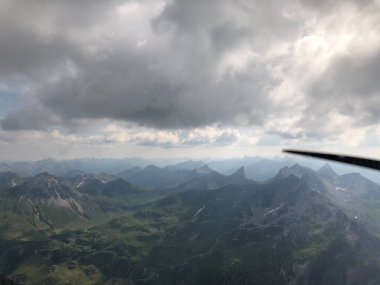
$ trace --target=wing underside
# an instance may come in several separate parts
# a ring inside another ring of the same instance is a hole
[[[335,154],[324,153],[309,151],[294,150],[288,149],[286,149],[282,152],[288,153],[305,156],[329,160],[354,165],[369,168],[377,170],[380,170],[380,161],[372,159],[343,155]]]

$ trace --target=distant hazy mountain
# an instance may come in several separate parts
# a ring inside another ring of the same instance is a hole
[[[127,181],[143,186],[151,188],[171,188],[197,177],[201,177],[213,171],[206,166],[202,165],[204,166],[192,170],[182,169],[174,167],[169,167],[161,168],[154,166],[148,166],[144,168],[139,168],[137,167],[126,170],[118,174],[117,176]]]
[[[178,186],[178,188],[182,190],[185,189],[197,190],[198,189],[205,189],[210,190],[219,188],[230,184],[235,185],[240,185],[249,184],[253,183],[253,181],[246,179],[244,167],[242,167],[234,173],[228,176],[227,175],[223,175],[215,171],[211,171],[202,176],[197,177],[190,180]]]
[[[189,160],[176,164],[166,166],[166,168],[173,171],[174,170],[192,170],[198,168],[200,168],[205,165],[205,162],[201,161],[198,161]]]
[[[290,166],[297,163],[317,170],[326,163],[322,160],[296,157],[284,157],[265,158],[261,157],[246,157],[233,159],[215,160],[207,160],[203,161],[199,160],[153,160],[138,158],[112,159],[92,158],[69,160],[60,160],[48,159],[37,161],[22,162],[0,161],[0,172],[13,172],[23,176],[32,176],[42,172],[47,172],[59,176],[73,177],[80,174],[89,173],[98,174],[104,172],[114,175],[133,168],[144,168],[150,165],[166,169],[171,171],[180,170],[192,170],[207,165],[212,169],[224,175],[230,175],[235,172],[241,167],[244,167],[248,179],[252,179],[258,181],[264,181],[271,178],[284,166]],[[358,172],[376,182],[380,184],[380,176],[378,172],[337,163],[331,163],[338,174]]]
[[[273,177],[284,165],[275,161],[268,159],[262,159],[257,162],[246,167],[247,178],[252,179],[258,181],[264,181],[269,179]]]
[[[93,173],[95,174],[105,172],[112,174],[116,174],[126,169],[138,166],[145,166],[152,164],[162,165],[166,162],[157,160],[147,160],[140,158],[112,159],[90,158],[84,158],[86,159],[64,160],[47,159],[38,161],[22,162],[0,162],[0,172],[11,171],[23,175],[31,176],[43,172],[48,172],[52,174],[60,176],[73,175],[73,171],[78,173]]]
[[[207,165],[211,168],[220,173],[226,175],[230,175],[237,171],[238,169],[242,167],[247,168],[247,167],[256,163],[263,159],[260,157],[250,157],[246,156],[242,158],[240,158],[230,159],[210,161],[206,161]]]

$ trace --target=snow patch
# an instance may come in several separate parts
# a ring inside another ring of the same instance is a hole
[[[268,210],[265,214],[264,212],[264,216],[271,214],[277,211],[282,208],[283,204],[282,202],[278,207]]]
[[[203,205],[203,207],[197,210],[197,212],[192,216],[194,217],[201,213],[204,209],[205,207],[205,205]]]
[[[336,190],[346,192],[347,190],[348,189],[337,187]]]

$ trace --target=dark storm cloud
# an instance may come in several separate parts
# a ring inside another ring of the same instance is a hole
[[[338,1],[336,0],[301,0],[300,2],[305,5],[311,8],[316,10],[325,12],[326,10],[330,10],[335,8],[343,3],[348,4],[354,5],[360,7],[368,7],[366,6],[371,5],[375,2],[371,0],[363,0],[359,1],[355,0],[342,0]]]
[[[111,9],[101,10],[103,1],[82,4],[74,11],[61,2],[44,6],[40,4],[29,8],[16,1],[2,9],[4,15],[19,10],[31,10],[30,16],[21,13],[22,20],[12,17],[1,19],[4,23],[0,49],[3,78],[17,74],[25,76],[33,81],[31,93],[43,107],[59,116],[61,124],[76,118],[108,118],[130,121],[141,125],[159,128],[184,128],[214,124],[242,125],[247,124],[262,124],[271,105],[266,92],[276,83],[267,68],[258,61],[249,64],[240,72],[221,66],[225,55],[245,45],[252,45],[260,39],[260,22],[271,23],[267,18],[255,19],[254,26],[249,20],[249,16],[242,5],[235,6],[228,1],[208,1],[204,3],[184,1],[176,1],[166,6],[161,14],[151,20],[154,36],[148,39],[148,43],[140,49],[120,31],[112,31],[113,26],[108,21],[107,14]],[[32,106],[27,106],[28,110],[14,111],[1,122],[5,129],[41,128],[41,113]],[[105,30],[105,35],[95,38],[96,53],[92,56],[88,54],[87,31],[93,29],[92,25],[97,25]],[[291,29],[292,23],[282,18],[281,22],[273,24],[273,32],[281,35],[283,29]],[[32,23],[36,26],[35,30],[25,28]],[[263,36],[272,28],[264,27]],[[37,29],[47,28],[46,35]],[[84,18],[79,17],[82,13],[77,11],[86,11]],[[44,78],[49,76],[56,77],[50,81]],[[71,66],[71,70],[66,66],[67,61]],[[168,38],[163,44],[161,38]],[[261,9],[266,10],[266,4]]]
[[[6,118],[1,120],[1,125],[3,130],[21,130],[19,129],[28,130],[33,130],[37,129],[42,130],[46,130],[52,125],[59,123],[58,119],[54,119],[54,115],[48,114],[47,110],[44,110],[35,105],[33,109],[26,109],[26,108],[21,111],[15,111],[10,113]]]
[[[254,66],[249,78],[243,78],[239,76],[227,77],[221,82],[209,82],[204,86],[197,80],[189,79],[185,82],[176,82],[170,83],[171,79],[163,79],[160,71],[146,69],[147,63],[145,59],[137,56],[132,58],[130,63],[122,60],[114,63],[107,62],[103,65],[99,64],[87,70],[76,78],[68,78],[49,86],[44,85],[41,89],[41,93],[45,93],[41,101],[53,111],[65,118],[112,118],[136,122],[141,125],[165,128],[195,127],[215,123],[225,123],[232,122],[239,124],[237,116],[241,112],[246,115],[250,123],[259,123],[263,119],[267,101],[263,89],[269,87],[271,82],[256,70],[258,67]],[[120,69],[116,70],[118,65]]]
[[[87,33],[88,29],[96,27],[98,23],[107,18],[109,9],[112,9],[118,1],[109,1],[107,6],[101,1],[53,1],[33,0],[35,1],[1,0],[0,5],[0,63],[1,67],[0,72],[0,79],[5,79],[14,76],[26,76],[29,78],[47,74],[56,65],[69,58],[77,60],[83,55],[82,47],[75,42],[74,33]]]
[[[1,122],[2,128],[8,130],[33,129],[46,129],[52,126],[67,126],[77,119],[111,119],[132,122],[138,125],[162,129],[178,129],[218,125],[238,126],[263,125],[271,118],[293,112],[276,104],[269,95],[284,79],[276,75],[281,57],[265,58],[264,54],[270,49],[297,41],[308,27],[304,27],[305,17],[300,11],[294,14],[293,6],[321,12],[339,6],[342,1],[260,1],[192,1],[178,0],[169,2],[148,19],[146,13],[140,14],[144,23],[133,22],[134,12],[122,18],[117,15],[118,6],[132,1],[0,1],[0,81],[6,81],[14,77],[22,77],[29,87],[25,95],[34,99],[17,109],[10,112]],[[327,72],[316,81],[305,100],[306,110],[301,126],[312,127],[316,118],[322,118],[325,108],[333,108],[342,113],[364,114],[362,120],[375,121],[378,116],[376,109],[378,84],[374,74],[378,74],[379,60],[376,55],[370,58],[344,58],[336,59]],[[145,1],[134,5],[156,6],[157,1]],[[220,141],[234,141],[233,134],[226,134]],[[360,102],[359,96],[365,96],[367,103]],[[343,102],[342,95],[350,99]],[[253,53],[247,55],[247,49]]]
[[[175,42],[181,41],[185,41],[198,51],[208,51],[215,52],[216,57],[234,47],[238,46],[242,43],[252,43],[259,40],[268,40],[268,38],[285,38],[294,36],[298,29],[295,21],[287,18],[282,15],[284,5],[277,1],[237,1],[215,0],[199,2],[179,0],[167,5],[164,10],[153,22],[157,30],[162,30],[170,28],[174,29],[176,35]]]

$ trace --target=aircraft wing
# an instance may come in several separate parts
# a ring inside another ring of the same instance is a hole
[[[299,155],[312,157],[329,160],[353,165],[360,166],[377,170],[380,170],[380,161],[366,158],[356,157],[344,155],[332,154],[324,153],[309,151],[294,150],[288,149],[284,149],[283,152],[288,153]]]

